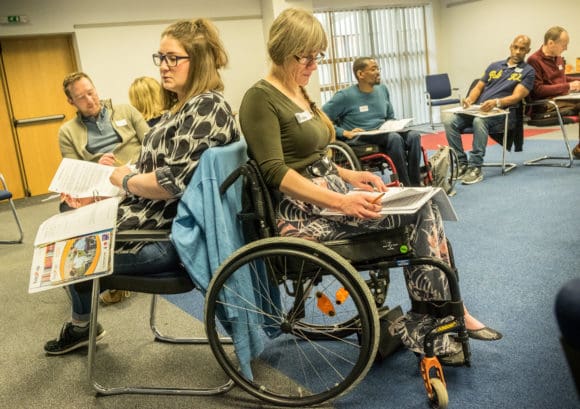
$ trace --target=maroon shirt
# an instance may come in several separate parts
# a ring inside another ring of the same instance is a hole
[[[561,56],[553,57],[544,55],[541,46],[540,49],[528,57],[527,62],[534,68],[536,75],[535,74],[534,86],[531,95],[532,100],[545,99],[568,94],[570,90],[568,83],[575,79],[565,75],[565,64]]]

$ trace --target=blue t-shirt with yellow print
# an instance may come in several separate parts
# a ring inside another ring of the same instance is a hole
[[[501,61],[495,62],[489,65],[480,80],[485,83],[484,89],[477,101],[478,104],[491,99],[502,98],[511,95],[516,86],[520,84],[530,91],[533,89],[535,75],[535,71],[530,65],[523,61],[517,65],[508,66],[507,59]]]

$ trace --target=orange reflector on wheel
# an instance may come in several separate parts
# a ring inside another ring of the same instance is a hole
[[[345,302],[349,295],[348,291],[342,287],[336,291],[336,296],[335,294],[336,300],[336,304],[339,305],[344,303]]]
[[[317,302],[317,306],[322,313],[331,317],[335,315],[335,312],[334,307],[331,301],[330,300],[324,293],[320,292],[316,292]]]

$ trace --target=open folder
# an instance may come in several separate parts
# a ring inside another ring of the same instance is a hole
[[[385,194],[381,197],[382,209],[379,213],[384,215],[397,214],[414,214],[431,199],[438,207],[443,220],[457,221],[458,217],[446,193],[440,187],[389,187]],[[319,214],[327,216],[344,215],[340,212],[328,209],[324,209]],[[353,190],[346,194],[351,194],[361,191]],[[381,193],[376,193],[378,197]]]
[[[115,197],[102,200],[74,210],[54,215],[45,221],[39,226],[34,243],[34,249],[29,284],[29,294],[91,279],[112,273],[115,237],[115,232],[119,199]]]
[[[388,120],[383,123],[378,129],[374,130],[358,132],[356,135],[370,135],[387,133],[391,132],[395,132],[404,131],[413,120],[413,118],[404,118],[406,119],[392,120]]]

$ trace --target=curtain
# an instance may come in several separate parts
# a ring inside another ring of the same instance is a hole
[[[319,66],[322,104],[328,101],[336,91],[356,83],[352,69],[352,64],[356,58],[366,56],[375,58],[381,69],[381,80],[389,88],[391,99],[397,118],[414,118],[414,124],[428,123],[428,113],[424,95],[425,89],[424,79],[427,72],[426,15],[424,6],[409,7],[372,8],[316,12],[315,15],[325,28],[329,41],[327,57]]]

